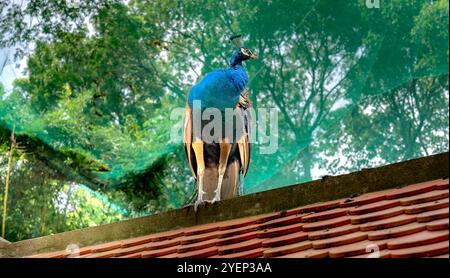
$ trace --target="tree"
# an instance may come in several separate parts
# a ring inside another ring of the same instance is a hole
[[[334,158],[328,161],[322,161],[332,173],[342,173],[437,153],[448,151],[448,105],[449,101],[448,86],[448,1],[415,1],[407,4],[394,3],[385,15],[388,19],[404,14],[401,21],[390,28],[390,32],[379,47],[378,56],[374,58],[367,76],[367,80],[363,86],[347,92],[348,97],[355,100],[355,105],[346,109],[341,109],[328,119],[327,129],[339,127],[336,133],[327,132],[325,128],[322,136],[327,139],[321,147],[327,155]],[[380,24],[375,17],[376,27]],[[337,120],[337,124],[331,123]]]
[[[1,18],[0,23],[0,33],[2,33],[2,37],[0,37],[0,48],[7,47],[16,47],[15,57],[20,58],[33,52],[33,44],[38,41],[44,41],[48,42],[57,39],[60,35],[78,30],[84,28],[87,19],[98,13],[99,10],[106,8],[112,4],[121,2],[114,0],[71,1],[45,0],[31,0],[27,1],[0,1]]]
[[[89,35],[85,27],[66,33],[60,32],[57,38],[51,42],[37,41],[35,52],[28,60],[28,66],[29,78],[16,83],[16,87],[29,98],[34,108],[39,112],[45,112],[57,105],[58,101],[63,99],[66,90],[65,86],[69,86],[73,96],[77,96],[81,92],[89,90],[93,92],[91,103],[85,110],[99,123],[106,123],[117,119],[121,126],[129,115],[137,119],[138,124],[142,124],[145,119],[144,115],[150,116],[155,103],[159,102],[162,92],[156,81],[152,66],[153,61],[160,52],[151,42],[160,36],[157,27],[143,24],[141,16],[130,14],[130,10],[126,6],[115,4],[99,10],[92,18],[95,34]]]
[[[336,132],[327,134],[328,140],[323,143],[322,149],[328,156],[334,158],[329,161],[322,162],[332,174],[355,171],[365,168],[376,167],[380,165],[407,160],[427,155],[448,151],[448,105],[449,101],[448,94],[448,75],[415,79],[402,86],[382,94],[363,98],[353,107],[336,112],[339,129],[335,129]],[[331,128],[335,128],[337,124],[331,124]],[[334,121],[329,119],[330,123]]]

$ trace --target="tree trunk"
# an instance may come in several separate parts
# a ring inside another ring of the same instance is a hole
[[[312,173],[313,156],[311,152],[311,148],[309,144],[302,152],[302,156],[301,158],[303,169],[303,175],[302,179],[305,181],[310,181],[312,180],[312,176],[311,171]]]

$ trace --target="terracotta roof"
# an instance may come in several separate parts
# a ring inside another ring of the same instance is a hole
[[[153,234],[81,248],[76,257],[87,258],[108,258],[112,257],[133,258],[202,258],[206,257],[217,258],[238,258],[279,257],[283,258],[370,257],[396,258],[417,257],[449,257],[449,179],[440,179],[412,185],[401,188],[374,192],[350,198],[308,205],[284,211],[224,221]],[[35,258],[61,258],[75,256],[64,251],[28,256]]]

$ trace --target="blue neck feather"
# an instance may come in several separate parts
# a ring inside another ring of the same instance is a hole
[[[230,59],[230,62],[229,63],[230,67],[233,67],[237,65],[242,65],[242,58],[239,54],[239,50],[236,50],[233,54]]]
[[[237,49],[233,54],[230,60],[230,64],[228,68],[224,70],[218,70],[210,73],[198,84],[192,88],[189,97],[189,104],[192,107],[194,100],[202,100],[202,109],[209,107],[215,107],[220,109],[229,108],[235,108],[239,100],[240,95],[247,85],[248,81],[248,76],[242,64],[242,56],[239,55],[239,51]]]
[[[231,79],[232,77],[233,82],[232,82],[236,89],[236,93],[240,94],[245,88],[247,86],[248,80],[248,76],[242,64],[242,62],[240,62],[240,63],[233,66],[226,70],[229,72]]]

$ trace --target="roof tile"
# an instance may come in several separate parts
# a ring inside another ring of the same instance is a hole
[[[338,247],[333,248],[329,250],[329,256],[332,258],[337,258],[354,256],[361,255],[368,255],[372,253],[372,252],[376,252],[385,249],[387,246],[385,241],[374,241],[364,240],[355,243]]]
[[[25,257],[27,258],[62,258],[66,257],[66,252],[64,251],[58,251],[54,252],[46,253],[42,254],[38,254]]]
[[[266,250],[263,254],[265,258],[275,257],[283,255],[285,255],[297,252],[309,249],[312,247],[312,242],[308,241],[304,241],[302,242],[296,243],[284,246],[273,248]]]
[[[241,252],[253,249],[260,248],[262,240],[260,239],[253,239],[246,241],[221,247],[220,247],[218,251],[220,255],[222,255]]]
[[[93,253],[86,253],[88,254],[81,255],[75,258],[90,258],[92,254]]]
[[[449,189],[449,180],[448,178],[446,179],[438,180],[436,183],[436,189],[438,190]]]
[[[142,258],[141,255],[141,253],[135,253],[131,254],[122,256],[117,257],[119,258]]]
[[[419,194],[431,191],[435,189],[438,182],[439,181],[428,181],[430,182],[419,183],[421,184],[410,185],[393,191],[386,194],[386,198],[389,199],[394,199],[406,197]]]
[[[260,229],[264,229],[293,224],[301,222],[303,217],[310,214],[293,214],[295,215],[291,215],[284,217],[283,217],[266,222],[262,224],[260,224]]]
[[[256,225],[243,226],[243,227],[227,230],[222,231],[218,232],[218,238],[224,238],[234,236],[251,232],[258,230],[259,226],[255,224]]]
[[[236,229],[244,227],[250,225],[255,224],[259,224],[276,219],[285,214],[285,212],[279,212],[275,213],[270,213],[242,218],[224,221],[217,223],[219,225],[219,229],[222,230]]]
[[[204,241],[193,243],[194,244],[183,245],[179,246],[177,252],[180,253],[184,253],[192,251],[199,250],[214,246],[217,244],[217,239],[212,239]]]
[[[405,206],[415,204],[428,202],[437,200],[445,198],[448,198],[449,194],[449,190],[436,190],[432,191],[404,198],[400,200],[401,204],[401,205]]]
[[[286,245],[298,242],[303,241],[308,239],[308,234],[304,232],[298,232],[294,233],[269,239],[263,241],[262,244],[263,247],[275,247],[279,246]]]
[[[182,236],[183,234],[183,230],[173,230],[175,231],[170,231],[162,232],[155,234],[152,235],[152,242],[162,241],[165,240],[169,240],[177,238]]]
[[[213,256],[217,254],[218,252],[218,247],[214,246],[210,247],[207,247],[207,248],[190,251],[182,254],[178,254],[177,257],[178,258],[203,258]]]
[[[209,224],[199,225],[197,226],[186,228],[182,230],[184,236],[188,236],[201,234],[208,233],[219,230],[219,224],[215,223],[211,223]]]
[[[168,254],[163,256],[159,256],[158,258],[169,258],[173,259],[174,258],[178,258],[180,254],[176,253],[170,253],[172,254]]]
[[[421,246],[402,249],[394,250],[390,250],[391,256],[393,258],[400,258],[423,257],[431,257],[441,255],[447,255],[448,259],[449,247],[449,240],[443,241],[432,244]]]
[[[256,216],[250,216],[252,217],[248,217],[230,220],[224,221],[217,223],[219,226],[219,230],[223,230],[236,229],[244,227],[248,225],[251,225],[256,224],[257,219],[260,219]]]
[[[328,210],[321,212],[313,213],[309,215],[303,217],[302,220],[304,222],[316,222],[316,221],[329,219],[347,215],[349,209],[345,208],[338,208],[336,209]]]
[[[347,258],[390,258],[390,253],[391,251],[387,249],[384,249],[378,252],[373,252],[359,255],[355,256],[351,256]]]
[[[87,256],[92,253],[91,252],[92,246],[86,246],[88,247],[79,248],[77,251],[76,249],[61,251],[55,252],[55,255],[57,256],[57,253],[64,252],[64,255],[60,257],[55,257],[53,258],[80,258],[83,256]],[[46,258],[50,258],[50,256],[45,256]],[[32,258],[35,256],[31,256]],[[37,258],[40,256],[36,257]]]
[[[436,189],[439,190],[448,189],[448,179],[444,179],[446,180],[442,180],[436,183]]]
[[[78,251],[78,254],[73,254],[76,255],[80,256],[88,254],[92,252],[92,246],[88,246],[80,248],[76,251]],[[71,257],[71,254],[68,254],[68,257]]]
[[[245,234],[240,234],[230,237],[228,237],[220,239],[217,240],[217,244],[218,246],[222,246],[226,245],[233,244],[248,240],[257,238],[258,232],[259,231],[253,231],[255,232],[243,233]]]
[[[211,257],[213,258],[258,258],[262,256],[264,251],[268,249],[265,248],[256,248],[258,249],[254,249],[246,251],[236,253],[232,253],[227,255],[223,255],[221,256],[219,255]]]
[[[206,233],[198,234],[191,234],[188,236],[187,236],[180,238],[180,244],[184,245],[191,244],[202,241],[213,239],[218,237],[220,235],[215,231]]]
[[[144,245],[131,246],[131,247],[116,249],[112,251],[115,253],[115,257],[131,255],[132,254],[140,253],[140,252],[148,250],[149,244],[142,244]]]
[[[384,210],[353,217],[351,219],[351,223],[354,224],[360,224],[388,218],[399,215],[403,213],[404,208],[400,207],[397,207],[393,208]]]
[[[324,239],[328,238],[335,237],[359,231],[359,226],[355,225],[344,225],[346,226],[342,226],[338,227],[309,233],[308,236],[309,240],[315,240]]]
[[[403,225],[417,221],[416,220],[416,216],[414,215],[408,215],[402,214],[397,216],[389,218],[363,224],[360,226],[360,230],[363,231],[369,231],[374,230],[385,229]]]
[[[180,243],[180,239],[167,239],[169,240],[165,240],[156,242],[152,242],[147,244],[147,250],[153,250],[165,248],[176,246]]]
[[[361,232],[357,232],[349,234],[348,234],[336,237],[325,239],[314,241],[313,242],[313,248],[316,249],[320,249],[334,247],[349,244],[367,239],[367,233]]]
[[[303,226],[303,231],[314,231],[328,229],[337,227],[345,225],[350,223],[351,222],[349,217],[348,216],[344,216],[338,218],[320,221],[318,222],[308,223],[304,225]]]
[[[366,194],[353,198],[349,198],[340,204],[340,207],[349,207],[360,206],[369,204],[381,201],[385,199],[385,192],[373,192],[375,193],[370,193]]]
[[[296,211],[299,213],[318,212],[319,212],[335,208],[339,207],[339,206],[342,201],[343,200],[332,200],[334,201],[329,201],[325,202],[317,203],[301,207],[287,211],[290,212]]]
[[[447,208],[443,208],[441,209],[435,210],[422,213],[418,215],[417,216],[417,221],[420,222],[427,222],[438,219],[445,218],[449,218],[449,209]]]
[[[111,250],[107,251],[95,253],[92,253],[88,255],[84,256],[80,256],[83,258],[111,258],[116,257],[116,253],[115,250]]]
[[[262,215],[258,217],[257,218],[255,223],[259,224],[279,218],[280,216],[284,216],[285,214],[285,212],[278,212],[276,213],[271,213],[263,215]]]
[[[322,249],[318,250],[312,249],[308,249],[306,250],[288,254],[286,255],[279,256],[276,258],[326,258],[329,256],[329,252],[328,249]]]
[[[154,236],[152,235],[145,235],[147,236],[142,236],[140,237],[129,239],[122,241],[122,243],[121,247],[125,248],[143,244],[151,242],[154,238]]]
[[[371,232],[368,233],[368,239],[371,240],[378,240],[403,236],[416,233],[421,231],[426,230],[426,225],[421,225],[417,223],[411,223],[409,224],[400,226],[388,229],[379,230]]]
[[[434,256],[431,256],[431,258],[443,258],[448,259],[449,258],[449,254],[448,253],[446,254]]]
[[[291,225],[274,228],[270,229],[266,229],[259,232],[258,233],[258,237],[261,238],[274,237],[293,233],[302,230],[303,223],[296,223],[298,224],[293,224]]]
[[[449,233],[448,229],[444,231],[424,231],[410,235],[405,236],[388,241],[388,249],[396,249],[407,248],[417,246],[430,244],[442,241],[448,240]]]
[[[142,258],[153,258],[167,255],[175,253],[177,253],[177,247],[175,246],[170,246],[172,247],[167,247],[165,248],[147,251],[142,252],[141,255]]]
[[[364,205],[350,209],[349,212],[350,215],[359,215],[366,214],[374,212],[391,208],[396,207],[401,204],[399,200],[383,200],[381,201]]]
[[[122,246],[122,242],[120,241],[114,241],[116,242],[111,242],[98,245],[92,247],[91,252],[94,253],[98,253],[120,248]]]
[[[441,219],[433,221],[426,223],[426,227],[428,231],[442,230],[449,229],[449,218],[443,218],[445,219]]]
[[[405,208],[404,213],[409,214],[416,214],[432,210],[436,210],[442,208],[448,207],[449,205],[449,199],[447,198],[443,199],[416,205],[410,206]]]

